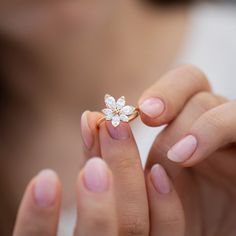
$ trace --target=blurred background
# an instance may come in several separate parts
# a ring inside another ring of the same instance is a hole
[[[63,184],[63,205],[59,235],[71,235],[75,218],[74,202],[75,198],[75,182],[76,176],[84,161],[81,148],[80,127],[80,116],[84,110],[100,110],[103,106],[103,97],[106,92],[116,96],[125,95],[131,104],[136,104],[141,93],[164,73],[175,66],[185,63],[195,65],[202,69],[208,76],[214,91],[230,99],[236,98],[236,10],[235,1],[156,0],[151,1],[125,0],[79,0],[75,1],[35,0],[0,0],[0,153],[0,235],[11,235],[17,210],[24,190],[29,180],[43,168],[51,168],[57,171]],[[134,126],[134,131],[144,163],[150,146],[158,130],[145,127],[138,122]]]

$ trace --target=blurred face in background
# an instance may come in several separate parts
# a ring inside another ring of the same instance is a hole
[[[181,4],[169,7],[147,5],[145,2],[120,0],[87,1],[83,0],[77,1],[20,1],[9,0],[0,2],[0,22],[1,80],[2,97],[1,118],[1,173],[4,183],[0,186],[5,186],[6,181],[9,191],[2,198],[5,206],[12,208],[14,214],[26,184],[33,175],[43,168],[51,168],[56,170],[62,180],[64,188],[64,204],[69,205],[73,200],[74,183],[79,169],[83,163],[80,134],[80,115],[85,109],[98,110],[103,106],[103,97],[105,93],[110,93],[115,96],[125,95],[130,102],[135,104],[137,99],[143,90],[155,81],[157,77],[171,65],[179,51],[183,42],[187,25],[187,7]]]
[[[139,1],[110,1],[106,0],[100,1],[45,1],[41,2],[13,1],[2,3],[0,27],[3,37],[3,52],[5,56],[3,63],[5,69],[4,74],[7,79],[11,83],[10,87],[19,91],[22,96],[32,96],[37,100],[41,100],[44,96],[47,101],[53,96],[60,100],[85,104],[93,107],[93,101],[89,104],[87,97],[91,93],[90,100],[100,98],[105,90],[112,91],[115,95],[119,93],[115,88],[120,88],[125,90],[135,82],[140,93],[146,78],[156,77],[173,59],[179,48],[178,47],[183,36],[184,29],[183,25],[185,20],[184,7],[180,6],[168,7],[154,7]]]

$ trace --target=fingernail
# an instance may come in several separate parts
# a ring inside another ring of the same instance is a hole
[[[108,169],[106,164],[102,159],[98,158],[91,158],[86,164],[84,168],[84,182],[85,186],[89,191],[94,192],[103,192],[107,190],[108,188],[109,182],[108,177]]]
[[[55,201],[57,192],[57,186],[58,180],[57,176],[55,172],[51,170],[43,170],[37,175],[35,184],[34,189],[34,196],[36,204],[40,207],[49,207],[53,205]]]
[[[144,100],[139,107],[141,111],[151,118],[155,118],[159,116],[164,112],[165,106],[163,102],[158,98],[150,98],[145,100]]]
[[[109,122],[107,122],[107,125],[108,131],[111,137],[116,140],[125,140],[129,138],[130,136],[129,125],[127,123],[123,123],[118,126],[119,127],[115,127]]]
[[[177,143],[168,151],[167,155],[168,159],[169,159],[175,162],[183,162],[190,158],[193,154],[195,151],[197,147],[197,139],[192,135],[188,135]]]
[[[158,164],[155,164],[152,168],[150,174],[151,172],[151,179],[155,189],[161,194],[167,194],[171,191],[171,187],[169,178],[166,172],[162,166]]]
[[[82,138],[87,149],[91,149],[93,145],[93,141],[94,141],[92,132],[89,126],[88,121],[87,114],[88,116],[88,111],[86,111],[82,114],[81,119],[81,130]]]

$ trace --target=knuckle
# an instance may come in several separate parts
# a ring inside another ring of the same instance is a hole
[[[128,236],[136,235],[141,236],[148,235],[149,231],[149,225],[148,221],[145,217],[134,215],[124,216],[124,222],[121,227],[121,230],[124,235],[130,235]]]
[[[122,173],[126,173],[130,171],[130,169],[136,169],[140,168],[141,164],[139,160],[139,159],[134,156],[127,156],[119,158],[114,161],[113,165],[115,165],[118,172]]]
[[[93,228],[95,228],[99,230],[100,229],[104,229],[109,228],[110,224],[110,222],[106,217],[101,214],[100,214],[95,217],[93,217],[92,222],[93,222],[92,225],[93,223]]]
[[[178,214],[174,216],[171,216],[171,213],[170,216],[165,219],[164,219],[157,223],[165,227],[171,227],[176,229],[177,230],[178,228],[183,229],[185,228],[185,219],[183,215],[184,214],[179,214],[178,216]]]
[[[204,114],[203,118],[204,122],[205,123],[210,126],[211,126],[211,128],[215,129],[219,131],[219,130],[223,130],[227,129],[227,126],[224,119],[222,118],[222,114],[216,109],[214,110],[212,110]]]
[[[93,213],[89,215],[87,215],[87,219],[86,221],[89,225],[89,227],[98,229],[98,233],[100,229],[102,230],[106,229],[110,227],[111,223],[109,216],[109,214],[101,208],[102,209],[98,209],[95,211],[93,211]]]
[[[192,80],[191,82],[196,84],[194,85],[200,88],[203,88],[207,90],[210,89],[210,85],[208,81],[207,77],[204,72],[197,67],[193,65],[189,64],[185,65],[183,65],[179,67],[178,66],[179,73],[183,74],[187,74],[186,75],[187,78]]]
[[[202,113],[203,113],[221,104],[218,98],[214,95],[208,92],[200,92],[191,98],[189,102],[189,105],[196,108],[197,109]]]
[[[216,99],[218,100],[219,104],[223,104],[229,101],[228,100],[228,99],[223,96],[216,94],[215,95]]]

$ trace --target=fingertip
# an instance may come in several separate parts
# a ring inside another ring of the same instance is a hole
[[[139,104],[139,108],[140,116],[143,122],[147,125],[152,127],[161,125],[163,122],[162,116],[165,112],[166,108],[165,102],[161,98],[157,97],[150,96],[150,97],[141,98],[138,104]]]
[[[75,235],[116,235],[113,233],[117,231],[116,224],[116,218],[117,216],[116,209],[114,192],[112,186],[112,175],[107,165],[104,160],[99,157],[93,157],[87,161],[84,167],[81,171],[78,176],[77,187],[77,221],[75,229]]]
[[[174,162],[181,163],[183,164],[184,163],[190,160],[190,159],[195,152],[197,148],[198,144],[198,142],[197,138],[193,135],[187,135],[173,146],[168,152],[167,155],[168,159]]]
[[[86,164],[84,168],[84,176],[83,174],[84,185],[86,189],[92,192],[104,192],[108,190],[109,186],[109,182],[108,169],[106,163],[100,158],[95,158],[97,157],[90,159]]]
[[[112,122],[106,122],[106,127],[109,134],[112,139],[117,140],[126,140],[130,138],[131,136],[131,129],[128,123],[124,123],[124,122],[119,125],[118,127],[114,127],[111,123]]]
[[[108,166],[107,165],[104,160],[103,160],[99,157],[93,157],[87,161],[84,167],[80,173],[79,172],[78,180],[79,184],[79,188],[83,187],[87,192],[98,193],[106,192],[110,189],[111,181],[111,173]]]
[[[58,221],[59,217],[61,197],[61,187],[59,179],[57,175],[54,171],[48,169],[46,170],[40,171],[38,175],[33,178],[28,185],[26,189],[19,208],[16,221],[13,235],[47,235],[45,234],[55,235],[57,228]]]
[[[171,183],[169,178],[164,168],[159,164],[154,164],[150,171],[150,178],[153,185],[156,191],[161,194],[167,194],[171,192]]]
[[[82,138],[87,149],[91,149],[93,145],[94,141],[94,139],[91,127],[89,124],[89,120],[88,118],[91,112],[90,111],[87,111],[83,112],[83,113],[81,117],[81,132]]]
[[[149,206],[151,218],[151,225],[154,227],[151,227],[151,235],[184,235],[185,229],[185,219],[182,204],[173,184],[163,166],[159,164],[154,164],[150,171],[148,175],[148,192]]]
[[[97,126],[98,119],[99,120],[102,116],[102,114],[98,112],[85,111],[82,116],[81,119],[81,133],[84,145],[84,153],[86,158],[89,158],[93,156],[98,156],[102,155],[100,153],[99,134],[99,130]]]
[[[50,169],[47,169],[40,171],[38,175],[36,176],[34,180],[33,191],[33,195],[34,203],[35,203],[37,207],[43,208],[47,208],[51,207],[56,204],[57,200],[58,200],[61,189],[60,181],[56,172]]]
[[[165,109],[165,105],[162,99],[155,97],[150,97],[140,101],[139,106],[140,111],[148,117],[154,119],[158,118],[161,114],[162,115]]]
[[[93,132],[96,131],[97,131],[97,121],[103,116],[102,113],[98,112],[91,111],[87,113],[88,123],[88,124]]]

